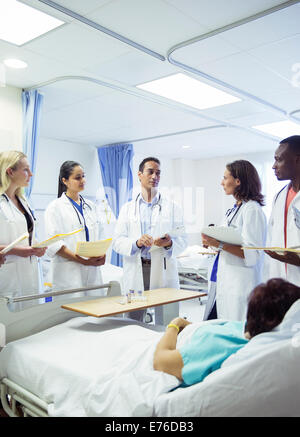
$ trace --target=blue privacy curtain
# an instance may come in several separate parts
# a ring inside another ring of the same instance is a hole
[[[134,152],[133,151],[133,144],[119,144],[119,145],[100,147],[98,149],[98,155],[103,184],[108,203],[116,218],[118,218],[120,210],[123,204],[132,199],[133,178],[131,165]],[[111,263],[117,266],[122,266],[122,257],[114,251],[112,249]]]
[[[35,173],[38,150],[39,128],[40,124],[41,112],[43,100],[43,95],[36,90],[31,91],[23,91],[22,94],[23,122],[23,151],[27,156],[33,176],[30,180],[29,186],[27,187],[25,191],[27,198],[30,198],[34,181],[34,177]]]
[[[29,199],[32,191],[34,181],[38,149],[39,130],[40,124],[41,112],[43,100],[43,95],[36,90],[31,91],[22,91],[23,131],[23,151],[26,155],[33,175],[30,180],[29,186],[25,188],[26,197]],[[42,266],[40,257],[38,258],[39,280],[39,287],[40,293],[44,291]],[[46,300],[52,300],[52,298],[46,298]]]

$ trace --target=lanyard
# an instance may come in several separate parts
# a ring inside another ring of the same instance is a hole
[[[239,210],[242,205],[242,202],[238,207],[236,203],[233,208],[229,209],[226,213],[227,220],[228,218],[230,216],[234,211],[234,213],[230,220],[228,220],[227,221],[228,226],[230,226],[234,218],[237,214]]]
[[[86,241],[89,241],[89,231],[85,221],[85,218],[83,212],[83,203],[81,198],[80,201],[80,205],[75,202],[74,200],[67,196],[66,196],[70,201],[78,217],[80,224],[82,224],[80,217],[78,214],[77,210],[78,210],[83,218],[85,230],[86,237]]]

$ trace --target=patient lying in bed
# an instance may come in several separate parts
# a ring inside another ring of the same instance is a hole
[[[8,343],[0,353],[0,378],[7,378],[37,396],[48,404],[48,415],[57,417],[70,416],[151,416],[158,401],[168,395],[176,396],[197,387],[195,382],[221,366],[226,357],[246,344],[241,353],[252,344],[244,336],[244,324],[227,325],[219,320],[206,322],[190,323],[183,319],[173,319],[172,324],[177,325],[178,329],[171,326],[163,333],[152,329],[148,326],[131,320],[112,318],[99,319],[79,316],[30,336]],[[246,330],[251,338],[259,333],[272,330],[281,320],[294,301],[300,298],[300,288],[281,280],[273,280],[254,290],[249,303]],[[182,382],[186,385],[193,384],[191,387],[175,390]],[[219,372],[219,370],[210,375],[198,386],[205,385],[205,381]],[[274,313],[275,319],[267,313],[269,309]],[[204,335],[212,340],[203,342]],[[208,358],[204,359],[203,350],[207,352]],[[218,355],[214,345],[218,341]],[[280,301],[273,301],[276,294]]]
[[[177,347],[177,334],[187,327],[190,323],[184,319],[176,318],[168,325],[166,332],[159,342],[154,354],[154,369],[162,371],[175,376],[187,386],[200,382],[210,373],[218,369],[229,356],[235,353],[247,343],[249,339],[261,333],[270,331],[281,323],[285,314],[294,302],[300,298],[300,288],[282,279],[271,279],[267,283],[257,286],[252,292],[249,298],[246,324],[242,322],[225,321],[218,324],[204,324],[196,329],[188,342],[181,346]]]

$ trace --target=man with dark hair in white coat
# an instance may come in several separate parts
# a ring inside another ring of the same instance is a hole
[[[272,211],[269,222],[267,247],[280,247],[289,248],[296,247],[300,248],[300,135],[294,135],[281,141],[275,152],[275,161],[272,167],[278,180],[291,180],[274,198]],[[269,256],[265,261],[265,273],[266,279],[274,277],[281,277],[299,286],[300,282],[300,259],[299,254],[292,252],[285,252],[282,254],[272,251],[265,251]]]
[[[179,281],[176,257],[187,247],[187,239],[184,227],[182,211],[173,201],[162,196],[158,189],[160,178],[160,161],[152,156],[143,160],[139,167],[138,175],[141,185],[141,191],[136,198],[124,205],[121,209],[115,229],[113,241],[113,249],[123,256],[123,266],[124,270],[122,287],[125,294],[131,289],[136,291],[169,287],[179,289]],[[156,307],[155,316],[155,323],[164,323],[162,309]],[[143,321],[145,311],[130,312],[130,317]],[[172,306],[168,304],[168,309]]]

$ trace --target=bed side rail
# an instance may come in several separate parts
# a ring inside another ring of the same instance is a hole
[[[2,406],[5,412],[11,417],[24,417],[28,416],[35,417],[48,417],[48,404],[33,394],[7,378],[3,378],[0,382],[0,395]]]
[[[116,281],[110,281],[109,283],[91,287],[57,291],[50,291],[46,293],[25,296],[12,298],[6,297],[0,297],[0,321],[2,334],[1,339],[0,349],[8,342],[23,338],[68,320],[74,317],[86,317],[81,314],[64,310],[61,305],[78,301],[79,300],[93,300],[108,296],[116,296],[121,295],[120,283]],[[84,291],[87,291],[104,288],[108,289],[106,296],[85,296],[68,298],[67,295]],[[15,302],[30,301],[38,300],[37,304],[20,311],[13,312],[9,310],[9,304]],[[62,299],[54,300],[53,302],[39,303],[40,299],[51,297],[62,296],[66,295],[66,300]]]

